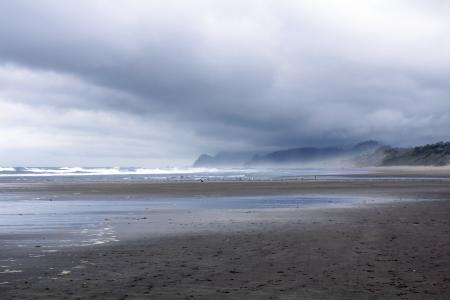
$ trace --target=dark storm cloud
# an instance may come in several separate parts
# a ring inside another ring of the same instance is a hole
[[[175,139],[183,136],[188,127],[193,144],[198,143],[198,148],[186,150],[187,156],[197,151],[234,147],[242,149],[268,149],[313,144],[344,144],[368,138],[404,144],[445,139],[450,126],[449,111],[450,44],[445,37],[449,34],[449,7],[441,2],[405,1],[354,2],[348,1],[242,1],[231,4],[227,1],[193,1],[188,3],[179,1],[126,2],[112,1],[0,1],[0,60],[7,70],[22,69],[47,76],[62,76],[65,83],[55,88],[52,84],[36,93],[34,86],[26,97],[15,92],[7,93],[9,101],[25,103],[30,106],[48,106],[54,109],[77,109],[115,114],[123,113],[140,124],[137,132],[158,131],[158,125],[145,123],[148,119],[173,124],[168,135]],[[122,136],[123,132],[111,125],[110,134]],[[25,89],[15,83],[9,83],[8,88],[18,90]]]
[[[264,57],[259,57],[255,52],[236,49],[217,54],[224,49],[212,49],[203,43],[209,42],[202,31],[201,24],[189,29],[189,22],[198,23],[195,15],[187,15],[184,20],[177,20],[178,15],[170,16],[169,7],[158,7],[156,13],[149,8],[149,18],[159,14],[169,15],[169,19],[161,22],[133,21],[122,24],[114,24],[115,19],[102,9],[92,10],[87,5],[86,10],[75,9],[79,2],[66,3],[52,2],[50,9],[40,3],[25,5],[19,1],[14,3],[5,3],[1,10],[4,14],[1,19],[9,21],[2,27],[0,39],[4,41],[1,50],[1,56],[6,61],[11,61],[28,66],[75,74],[89,81],[120,90],[124,90],[141,97],[146,102],[164,102],[162,106],[176,105],[180,102],[202,103],[209,98],[230,98],[250,96],[269,82],[271,75]],[[63,10],[69,14],[62,16]],[[130,13],[136,12],[133,8]]]

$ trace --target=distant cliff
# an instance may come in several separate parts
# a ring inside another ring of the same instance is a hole
[[[221,152],[213,156],[206,154],[200,155],[198,159],[194,162],[193,166],[196,167],[241,167],[252,158],[256,154],[253,152]]]

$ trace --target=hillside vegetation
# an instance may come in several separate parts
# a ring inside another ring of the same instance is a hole
[[[387,148],[382,150],[384,153],[381,165],[387,166],[402,165],[412,165],[416,166],[420,165],[429,166],[441,166],[450,164],[450,142],[441,142],[433,144],[429,144],[422,146],[418,146],[411,148]]]

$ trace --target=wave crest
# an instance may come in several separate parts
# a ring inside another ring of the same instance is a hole
[[[89,175],[159,175],[182,174],[209,173],[218,172],[220,169],[212,168],[138,168],[108,167],[91,168],[87,167],[0,167],[0,176],[66,176]]]

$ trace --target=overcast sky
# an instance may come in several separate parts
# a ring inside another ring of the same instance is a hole
[[[436,0],[312,1],[173,1],[65,0],[41,1],[0,0],[0,165],[144,166],[188,165],[200,154],[221,151],[271,150],[300,146],[345,145],[368,139],[376,139],[392,145],[410,145],[450,139],[450,2]]]

